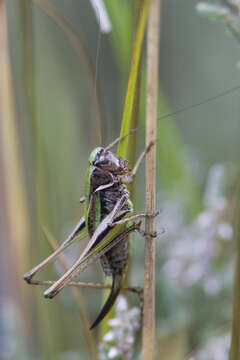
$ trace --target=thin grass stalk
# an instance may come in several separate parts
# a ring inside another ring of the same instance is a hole
[[[139,108],[140,102],[141,86],[142,64],[142,59],[143,47],[141,44],[141,50],[138,65],[138,69],[134,93],[134,98],[131,118],[130,119],[129,131],[138,127],[139,117]],[[135,39],[137,35],[139,18],[140,18],[143,0],[135,0],[134,5],[133,24],[133,28],[132,53],[134,47]],[[127,158],[131,166],[134,166],[136,159],[136,152],[137,132],[136,132],[128,138]],[[131,194],[134,187],[132,182],[128,187]]]
[[[141,89],[142,67],[142,58],[143,48],[140,55],[138,68],[138,72],[136,82],[135,91],[135,95],[132,112],[130,128],[134,129],[138,127],[140,111],[140,101]],[[137,133],[130,136],[128,144],[127,154],[127,158],[131,166],[133,167],[136,161],[136,153],[137,137]],[[133,45],[135,39],[138,27],[138,21],[143,1],[135,0],[133,8],[134,8],[133,21]],[[129,279],[130,277],[132,260],[131,251],[130,251],[128,259],[128,265],[126,273],[124,280],[125,285],[129,283]],[[134,197],[134,183],[132,183],[127,186],[133,200]],[[130,238],[130,243],[133,236],[131,233]]]
[[[111,284],[109,285],[101,283],[90,282],[70,281],[70,282],[66,284],[66,286],[83,288],[81,287],[83,287],[95,289],[102,289],[102,290],[106,289],[110,290],[111,288]],[[142,294],[142,290],[140,287],[136,287],[125,286],[121,287],[121,290],[134,293],[138,295],[141,299]],[[46,286],[52,285],[56,283],[56,279],[55,281],[51,280],[31,280],[31,285],[38,285],[36,286],[43,285],[48,285]]]
[[[158,69],[159,47],[160,23],[160,0],[151,0],[149,9],[147,39],[147,82],[146,105],[146,147],[151,141],[156,141],[157,135],[157,110],[158,88]],[[144,276],[144,309],[142,350],[143,360],[154,360],[155,328],[155,240],[148,236],[145,241],[145,253]],[[154,212],[156,207],[156,146],[153,146],[146,157],[146,212]],[[146,232],[151,233],[155,231],[155,218],[146,218]]]
[[[230,360],[240,360],[240,220],[239,222],[240,216],[240,182],[239,180],[237,195],[237,209],[236,230],[235,234],[236,254],[236,259],[235,270],[234,281],[233,298],[232,321],[231,347],[230,350]]]
[[[141,57],[143,40],[144,36],[148,11],[149,0],[144,0],[140,12],[136,34],[133,46],[130,72],[124,106],[124,110],[123,115],[120,136],[122,137],[129,133],[131,129],[131,122],[134,106],[136,86],[138,77],[139,67]],[[118,154],[124,158],[128,158],[128,150],[129,137],[126,137],[119,145],[118,150]]]

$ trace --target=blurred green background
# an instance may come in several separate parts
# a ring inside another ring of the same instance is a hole
[[[12,90],[3,80],[1,86],[6,109],[1,115],[0,172],[0,232],[1,236],[0,269],[0,359],[89,359],[95,357],[90,355],[77,302],[69,288],[51,302],[42,297],[43,288],[30,287],[22,279],[23,274],[49,254],[51,250],[41,229],[44,225],[60,243],[82,215],[83,208],[78,201],[83,194],[86,168],[90,151],[97,145],[106,145],[119,135],[128,75],[134,24],[133,0],[104,0],[112,28],[109,33],[102,33],[99,28],[99,17],[88,0],[13,0],[6,1],[9,56],[1,45],[2,52],[11,66]],[[240,124],[239,119],[239,91],[232,91],[211,101],[203,102],[240,85],[239,45],[230,32],[221,24],[199,16],[196,10],[197,1],[187,0],[162,1],[159,92],[158,151],[158,208],[161,212],[158,224],[159,231],[164,227],[166,232],[157,242],[156,277],[157,351],[163,360],[185,360],[216,337],[224,348],[230,328],[233,256],[234,191],[238,166]],[[131,284],[143,286],[143,271],[144,241],[137,236],[131,243]],[[87,315],[91,321],[95,318],[101,303],[100,290],[83,288],[80,292],[85,305]],[[144,209],[143,167],[136,180],[134,202],[137,213]],[[101,267],[97,264],[81,275],[81,281],[103,281]],[[137,148],[139,153],[144,147],[144,105],[142,103]],[[60,268],[51,265],[38,276],[44,280],[56,278]],[[82,249],[76,246],[67,253],[66,260],[70,265]],[[138,299],[133,295],[129,295],[129,306],[138,306]],[[217,359],[216,354],[206,357],[199,352],[196,359]],[[140,336],[138,331],[137,348],[133,358],[138,359]],[[92,333],[90,340],[96,342],[97,331]],[[4,17],[4,1],[2,1],[0,15]],[[12,96],[12,101],[8,108],[5,101]],[[163,117],[167,113],[177,113],[173,116]]]

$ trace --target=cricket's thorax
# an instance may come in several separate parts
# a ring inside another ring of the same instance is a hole
[[[119,183],[117,175],[110,174],[109,172],[104,172],[99,169],[95,168],[92,173],[90,185],[88,213],[88,227],[89,235],[92,236],[98,225],[113,209],[116,203],[124,194],[128,193],[128,190],[123,185]],[[121,274],[126,266],[128,257],[128,243],[129,237],[127,237],[101,257],[100,259],[103,270],[106,275]],[[122,209],[124,215],[120,215],[117,220],[120,220],[126,213],[132,210],[128,202]],[[109,183],[112,182],[115,184],[110,187],[99,191],[95,193],[94,192],[98,187]]]

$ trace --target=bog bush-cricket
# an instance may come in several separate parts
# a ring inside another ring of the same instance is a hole
[[[78,274],[84,270],[93,262],[100,259],[101,265],[105,275],[112,278],[111,292],[97,318],[90,327],[94,329],[109,311],[113,305],[120,291],[125,268],[127,264],[128,252],[129,234],[136,230],[144,236],[147,234],[140,228],[141,221],[137,222],[137,220],[142,218],[155,216],[159,213],[144,213],[133,215],[133,205],[130,199],[130,194],[125,185],[132,183],[136,175],[138,169],[146,154],[155,143],[150,143],[146,150],[141,154],[132,170],[127,161],[109,150],[124,138],[118,138],[107,147],[97,147],[91,152],[86,177],[85,194],[80,201],[85,203],[84,217],[82,217],[72,232],[62,244],[48,257],[38,265],[24,275],[24,278],[29,284],[34,283],[32,279],[35,274],[44,267],[77,239],[83,235],[88,235],[89,241],[87,245],[79,258],[67,272],[49,288],[44,293],[44,297],[50,299],[54,297]],[[156,233],[148,234],[155,238]]]

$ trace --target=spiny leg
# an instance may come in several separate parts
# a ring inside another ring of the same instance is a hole
[[[49,262],[55,258],[72,243],[79,234],[81,230],[85,227],[85,219],[86,218],[82,217],[72,232],[67,238],[59,247],[56,251],[55,251],[48,257],[39,264],[24,275],[24,280],[26,280],[30,285],[32,280],[32,278],[36,273],[46,266]]]
[[[111,289],[111,285],[101,284],[103,283],[85,282],[78,282],[72,281],[67,284],[67,286],[79,287],[77,288],[84,287],[98,289],[102,290],[107,289]],[[122,285],[121,290],[129,292],[136,293],[141,301],[143,300],[143,288],[142,288],[138,286],[123,286]],[[48,285],[54,285],[55,283],[55,281],[49,280],[32,280],[31,283],[33,285],[41,286]]]
[[[139,231],[140,229],[141,222],[135,223],[129,227],[125,228],[116,238],[103,248],[99,251],[90,259],[88,255],[84,258],[88,261],[83,262],[79,261],[80,259],[74,264],[72,268],[67,271],[63,276],[63,277],[56,282],[47,282],[33,281],[33,284],[39,285],[44,284],[53,285],[44,292],[44,296],[48,298],[52,298],[59,293],[65,285],[80,286],[99,287],[103,287],[97,283],[97,286],[94,284],[74,283],[76,282],[71,281],[73,276],[76,275],[75,271],[79,266],[78,270],[82,271],[89,265],[94,262],[115,246],[120,242],[126,238],[130,232],[135,231],[135,230]],[[139,297],[141,305],[142,303],[142,289],[139,288],[129,287],[122,289],[124,290],[131,291],[137,293]],[[116,208],[124,201],[124,196],[122,200],[121,198],[116,205]]]
[[[113,248],[116,238],[112,241],[102,250],[100,250],[98,254],[94,255],[90,258],[90,254],[91,250],[96,248],[101,242],[105,237],[106,235],[111,229],[108,224],[112,222],[114,218],[121,210],[125,203],[128,199],[128,194],[125,194],[118,200],[113,210],[104,219],[98,226],[89,242],[77,261],[73,265],[67,272],[48,289],[44,292],[44,296],[48,298],[52,298],[58,294],[72,279],[76,274],[84,270],[91,263],[99,258],[101,253],[107,251],[107,248]],[[139,224],[135,224],[130,227],[125,229],[125,233],[134,230],[138,230]],[[102,239],[103,234],[104,238]],[[116,240],[120,241],[121,239]]]
[[[121,234],[120,234],[111,242],[96,254],[91,257],[87,255],[82,258],[82,254],[79,258],[67,272],[49,288],[44,292],[44,297],[48,298],[52,298],[56,296],[65,286],[69,284],[75,275],[83,271],[90,265],[98,260],[98,259],[124,239],[125,239],[127,235],[131,232],[136,230],[138,231],[141,225],[136,223],[125,229]]]

